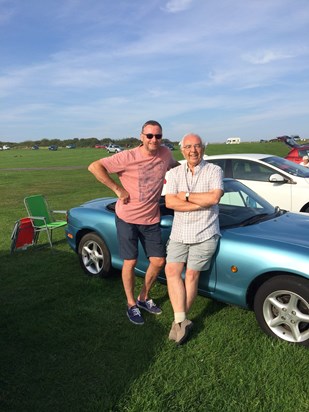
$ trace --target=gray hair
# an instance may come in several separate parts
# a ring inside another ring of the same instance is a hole
[[[188,133],[183,136],[179,144],[179,145],[182,150],[183,147],[183,143],[185,139],[189,136],[194,136],[200,139],[201,143],[203,146],[204,147],[208,144],[204,142],[200,135],[190,132],[192,133]]]

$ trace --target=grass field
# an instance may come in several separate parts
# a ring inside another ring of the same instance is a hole
[[[308,351],[267,337],[259,329],[253,313],[204,298],[198,297],[192,309],[191,317],[195,326],[192,338],[181,348],[166,340],[173,316],[165,285],[156,284],[151,295],[163,307],[163,314],[158,317],[145,314],[146,324],[141,328],[129,323],[125,315],[125,302],[120,276],[117,271],[108,279],[89,278],[82,273],[76,256],[69,248],[60,229],[55,237],[56,243],[53,251],[41,241],[41,246],[10,254],[10,236],[15,220],[27,215],[22,200],[28,194],[44,193],[53,209],[66,209],[91,199],[113,194],[95,180],[87,170],[88,163],[107,154],[103,149],[63,149],[56,152],[23,150],[0,151],[0,183],[1,193],[0,226],[0,326],[0,410],[19,412],[113,411],[126,412],[140,411],[155,412],[167,411],[236,412],[309,412]],[[284,155],[289,151],[283,144],[244,143],[239,145],[208,145],[207,154],[230,152],[254,152]],[[177,150],[174,156],[179,160],[182,154]],[[137,289],[141,284],[141,279],[137,279]]]

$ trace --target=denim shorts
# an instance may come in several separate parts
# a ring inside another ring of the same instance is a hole
[[[189,244],[178,242],[169,239],[167,246],[167,257],[166,259],[167,263],[186,263],[187,268],[198,271],[207,270],[210,268],[211,260],[216,250],[220,236],[215,234],[213,237],[204,241],[199,243]]]
[[[147,257],[165,257],[166,253],[165,248],[162,242],[160,224],[158,223],[150,225],[131,224],[124,221],[116,215],[115,219],[117,230],[120,256],[122,259],[129,260],[137,259],[138,255],[138,239],[140,241]]]

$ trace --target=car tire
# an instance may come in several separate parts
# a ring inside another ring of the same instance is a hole
[[[309,346],[309,285],[308,280],[300,277],[285,275],[287,276],[277,276],[266,281],[258,290],[255,296],[254,303],[254,310],[256,318],[262,330],[270,336],[292,343],[305,346]]]
[[[111,265],[111,260],[110,253],[104,241],[95,232],[91,232],[83,236],[79,244],[78,251],[79,261],[82,268],[85,273],[90,276],[106,277],[110,275]]]
[[[306,206],[305,209],[301,210],[301,212],[308,213],[309,213],[309,206]]]

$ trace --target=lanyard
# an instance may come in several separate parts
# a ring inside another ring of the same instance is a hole
[[[201,174],[201,170],[203,166],[202,166],[200,162],[197,169],[197,173],[196,171],[196,167],[194,168],[194,172],[196,173],[192,173],[189,167],[185,164],[186,169],[185,170],[185,178],[188,192],[194,192],[194,190],[197,184],[199,178]]]

